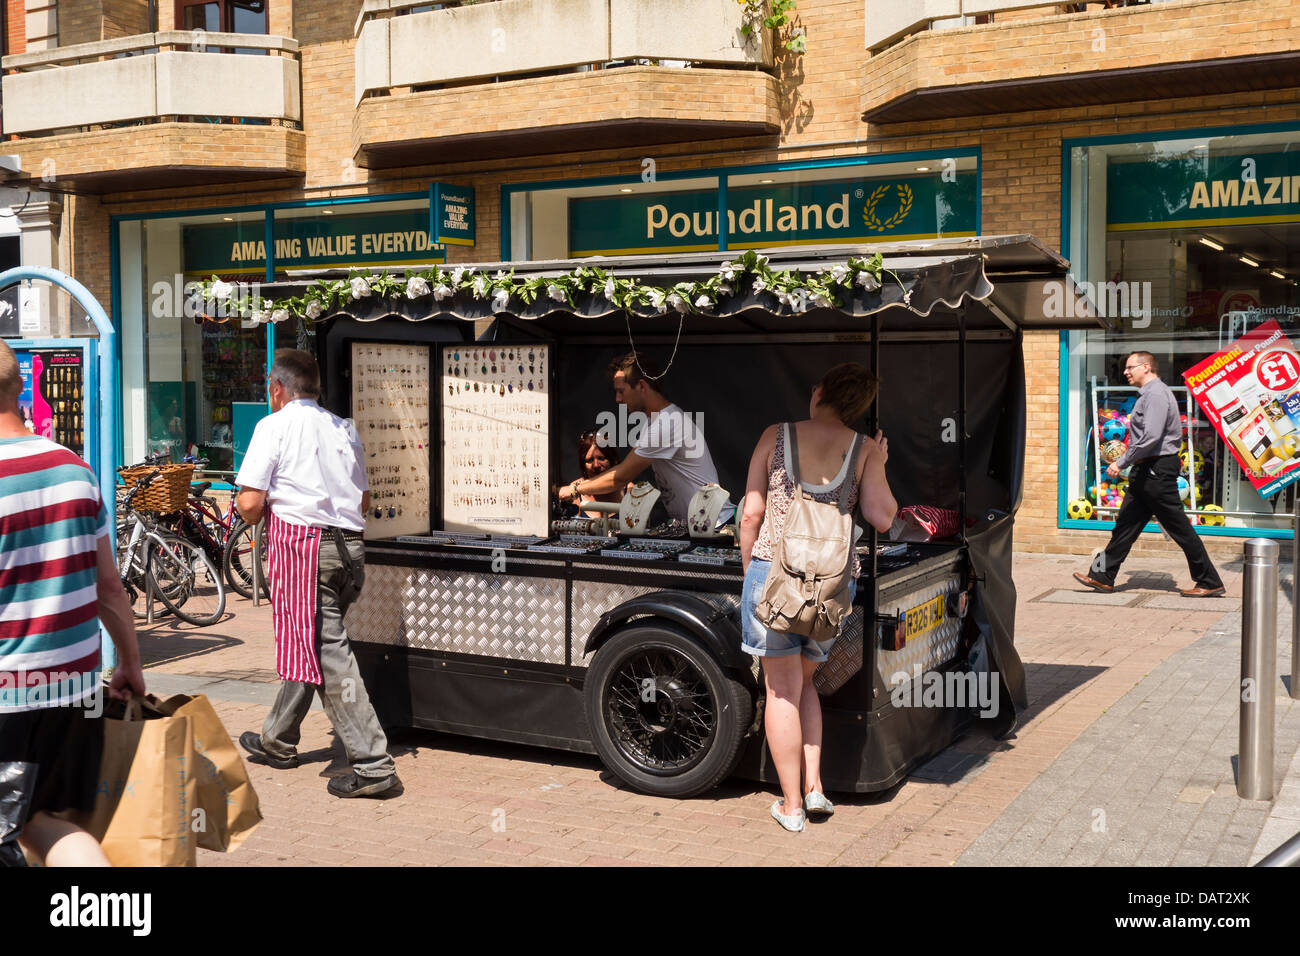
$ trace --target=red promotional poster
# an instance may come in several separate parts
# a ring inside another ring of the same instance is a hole
[[[1264,497],[1273,494],[1300,478],[1300,354],[1276,321],[1268,320],[1185,372],[1183,377],[1191,393],[1218,432],[1257,491]]]

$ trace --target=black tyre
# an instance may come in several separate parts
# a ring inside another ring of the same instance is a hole
[[[688,797],[707,791],[729,776],[739,760],[744,737],[753,719],[753,697],[742,683],[727,675],[709,652],[690,636],[666,623],[639,622],[615,635],[597,651],[584,683],[585,710],[594,745],[606,768],[633,788],[657,796]]]
[[[251,599],[253,595],[252,578],[252,564],[254,533],[253,527],[239,519],[228,537],[223,555],[222,568],[226,582],[232,590],[244,597]],[[262,599],[269,599],[270,595],[268,584],[264,577],[262,585]],[[265,543],[263,543],[263,574],[266,568]]]
[[[225,609],[225,589],[223,580],[215,565],[203,548],[186,539],[168,535],[162,535],[166,547],[152,547],[149,557],[149,573],[154,577],[155,595],[164,606],[182,620],[197,626],[211,625],[221,619]]]

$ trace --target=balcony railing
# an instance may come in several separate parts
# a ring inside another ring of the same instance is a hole
[[[298,129],[301,123],[301,88],[297,41],[286,37],[185,31],[167,31],[3,57],[3,128],[6,134],[33,136],[130,124],[135,125],[198,118],[207,122],[254,121]],[[262,53],[221,52],[229,49],[266,51]]]
[[[772,65],[772,46],[761,27],[745,37],[743,9],[733,0],[502,0],[410,13],[411,8],[428,5],[406,0],[366,0],[356,25],[356,101],[371,95],[385,95],[394,89],[421,90],[537,75],[574,72],[626,64],[686,67],[695,64],[712,67],[764,68]]]
[[[1036,14],[1044,17],[1072,13],[1094,13],[1101,10],[1161,3],[1169,0],[1111,0],[1107,2],[1062,3],[1051,0],[866,0],[866,45],[869,50],[878,52],[911,35],[922,31],[960,27],[992,22],[1001,22],[1005,15],[1012,15],[1016,20],[1030,18]]]

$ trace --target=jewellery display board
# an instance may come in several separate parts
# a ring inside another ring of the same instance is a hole
[[[547,537],[549,533],[549,398],[550,346],[532,345],[445,345],[442,350],[443,458],[443,516],[446,529]]]
[[[369,539],[426,534],[430,529],[430,346],[421,345],[395,345],[357,342],[352,344],[352,413],[364,448],[366,469],[371,495],[371,507],[366,516],[365,538]]]

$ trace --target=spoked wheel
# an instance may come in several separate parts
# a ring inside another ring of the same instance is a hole
[[[253,593],[253,558],[254,528],[240,520],[231,531],[223,555],[223,570],[226,581],[232,590],[244,597],[252,599]],[[262,599],[270,599],[269,586],[264,576],[262,584]],[[262,549],[263,576],[266,569],[266,547],[264,541]]]
[[[731,773],[739,759],[744,736],[752,718],[752,699],[744,685],[728,676],[701,644],[670,626],[658,623],[637,625],[615,635],[596,654],[584,686],[587,717],[594,744],[607,769],[634,788],[653,795],[687,797],[709,790]]]
[[[200,546],[180,537],[163,535],[164,547],[155,545],[150,549],[149,570],[155,581],[155,594],[164,606],[182,620],[200,626],[212,624],[220,619],[225,610],[225,589],[221,576],[211,559]]]

